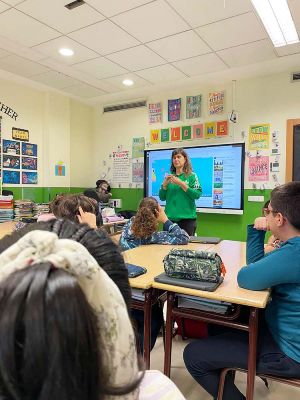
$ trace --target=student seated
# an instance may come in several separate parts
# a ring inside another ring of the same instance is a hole
[[[275,188],[271,193],[271,200],[265,213],[269,229],[282,243],[281,247],[264,255],[264,244],[265,230],[256,229],[253,225],[248,226],[247,249],[247,265],[240,270],[238,276],[238,283],[240,287],[252,290],[264,290],[272,287],[272,300],[267,306],[263,320],[259,326],[257,360],[257,372],[291,378],[300,378],[300,237],[300,182],[291,182]],[[226,333],[191,343],[185,348],[184,359],[187,369],[194,378],[208,393],[217,398],[220,373],[223,368],[229,367],[246,369],[248,361],[248,333],[240,331]],[[246,398],[237,388],[231,376],[227,374],[224,390],[223,400],[241,400]]]
[[[110,201],[112,195],[111,192],[111,188],[109,184],[106,180],[100,179],[96,181],[96,188],[88,189],[84,190],[84,195],[97,201],[100,213],[101,213],[102,209],[109,206],[109,199]]]
[[[263,217],[259,217],[255,219],[254,224],[255,229],[268,231],[270,230],[268,224],[266,216],[268,212],[268,206],[270,202],[270,200],[268,200],[264,205],[262,211],[263,209]],[[273,235],[272,235],[268,238],[267,242],[264,247],[265,253],[267,253],[274,250],[274,249],[279,248],[282,244],[280,240]]]
[[[153,197],[146,197],[141,201],[135,216],[130,219],[125,226],[120,238],[120,246],[122,250],[132,249],[141,245],[152,244],[171,244],[178,245],[187,244],[189,240],[189,235],[176,224],[171,222],[167,217],[163,209]],[[161,307],[157,304],[152,305],[151,330],[151,350],[154,346],[163,322],[163,315]],[[143,310],[132,310],[132,316],[135,320],[139,338],[140,350],[142,353],[144,336],[144,314]],[[163,223],[163,231],[157,231],[159,223]]]
[[[136,215],[129,220],[125,226],[120,238],[120,245],[123,251],[124,250],[132,249],[141,245],[152,244],[171,244],[178,245],[187,244],[189,240],[189,235],[175,223],[171,222],[166,215],[164,209],[159,204],[155,198],[151,197],[145,197],[140,203]],[[163,231],[158,231],[159,222],[163,224]]]

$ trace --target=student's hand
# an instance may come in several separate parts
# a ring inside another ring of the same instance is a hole
[[[158,222],[159,222],[164,224],[168,219],[167,215],[166,215],[164,210],[159,204],[158,206],[157,218]]]
[[[95,229],[97,228],[96,221],[96,215],[92,213],[88,212],[84,212],[80,206],[79,208],[79,215],[77,216],[78,218],[79,223],[84,223],[88,224],[91,228]]]
[[[268,222],[266,217],[259,217],[255,219],[254,224],[254,228],[258,230],[268,231],[269,229]]]

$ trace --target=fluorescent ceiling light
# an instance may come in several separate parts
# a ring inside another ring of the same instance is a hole
[[[59,53],[64,56],[72,56],[74,53],[74,51],[68,48],[61,48],[60,50],[59,48]]]
[[[131,86],[135,83],[130,79],[124,79],[122,83],[126,86]]]
[[[285,46],[285,45],[299,42],[299,38],[286,0],[251,0],[251,1],[263,23],[275,47]]]

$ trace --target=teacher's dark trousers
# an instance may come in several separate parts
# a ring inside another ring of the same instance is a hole
[[[194,236],[196,231],[196,219],[184,219],[177,221],[177,223],[181,229],[184,229],[189,235],[190,236]]]

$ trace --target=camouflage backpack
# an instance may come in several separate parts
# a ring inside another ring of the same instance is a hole
[[[201,281],[212,282],[216,283],[219,282],[221,275],[225,276],[225,267],[220,256],[214,252],[198,251],[190,250],[172,249],[167,256],[163,259],[165,272],[169,277]]]

